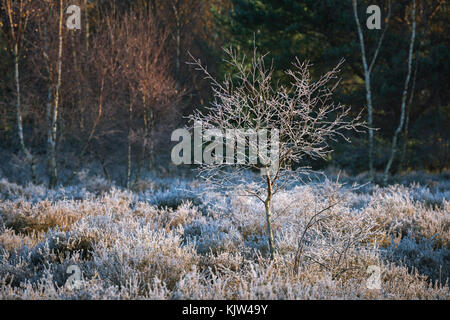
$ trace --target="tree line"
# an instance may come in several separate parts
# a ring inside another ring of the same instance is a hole
[[[21,165],[29,180],[35,183],[47,181],[50,186],[72,183],[80,171],[89,163],[96,162],[107,179],[119,179],[123,185],[130,188],[139,180],[145,171],[159,168],[170,160],[169,138],[171,130],[185,124],[186,118],[196,109],[208,105],[213,96],[208,82],[187,63],[190,55],[201,60],[211,73],[221,78],[231,72],[227,63],[222,61],[224,47],[232,46],[241,55],[250,55],[255,47],[273,60],[274,80],[282,83],[289,80],[283,72],[295,58],[311,61],[316,77],[344,58],[341,84],[337,92],[339,100],[351,106],[355,114],[364,113],[370,128],[368,133],[355,135],[352,146],[335,141],[333,157],[312,163],[319,167],[334,164],[354,172],[368,171],[372,180],[376,171],[383,172],[386,180],[389,175],[407,170],[422,169],[442,171],[448,167],[450,106],[449,101],[449,66],[448,5],[441,0],[362,1],[264,0],[131,0],[126,1],[76,0],[1,0],[0,29],[1,60],[0,91],[0,152]],[[382,7],[382,30],[365,29],[366,9],[371,3]],[[70,30],[66,25],[67,15],[66,10],[71,4],[81,7],[81,30]],[[9,163],[3,163],[3,173],[7,175]]]

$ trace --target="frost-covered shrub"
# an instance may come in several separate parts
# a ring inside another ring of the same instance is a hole
[[[164,208],[165,207],[175,209],[183,203],[189,201],[195,205],[201,204],[201,200],[199,194],[200,191],[196,182],[194,181],[185,181],[177,179],[170,179],[166,179],[153,181],[152,188],[138,194],[139,199]]]
[[[101,278],[108,284],[119,286],[126,284],[132,274],[136,276],[135,280],[142,294],[148,289],[147,285],[155,279],[163,282],[168,288],[173,288],[182,275],[190,270],[196,263],[196,256],[195,252],[191,246],[181,246],[181,237],[172,233],[159,232],[142,226],[133,232],[125,234],[118,234],[118,239],[113,244],[109,244],[100,243],[96,245],[96,253],[94,257],[94,261],[95,267]]]
[[[110,190],[111,190],[112,186],[111,184],[102,177],[100,177],[96,176],[91,178],[84,183],[84,186],[88,192],[98,195],[104,194]]]
[[[184,238],[187,243],[193,243],[200,254],[205,254],[210,253],[215,254],[228,251],[229,252],[235,252],[241,246],[242,238],[240,234],[236,229],[230,220],[226,220],[224,219],[219,221],[203,219],[198,219],[184,228]]]
[[[3,178],[0,181],[0,200],[12,200],[20,198],[23,198],[27,200],[32,200],[36,198],[41,198],[41,199],[45,198],[48,192],[44,186],[37,186],[30,184],[23,186],[10,182]]]
[[[420,201],[414,200],[411,194],[411,189],[401,186],[393,186],[383,189],[377,187],[366,210],[374,217],[376,218],[379,225],[384,227],[387,231],[387,235],[391,234],[401,238],[406,236],[411,233],[417,238],[429,238],[434,237],[437,242],[448,247],[450,244],[450,219],[447,202],[443,200],[443,208],[430,208]],[[385,238],[384,245],[390,245],[390,236]]]
[[[49,190],[43,187],[28,186],[24,187],[2,180],[0,207],[0,298],[7,299],[443,299],[450,300],[450,292],[445,280],[449,277],[450,205],[446,193],[448,189],[411,184],[397,185],[384,188],[373,185],[355,188],[350,184],[341,186],[326,180],[296,185],[277,194],[273,202],[273,226],[276,250],[274,262],[268,259],[267,240],[264,209],[258,201],[250,197],[202,192],[202,185],[193,179],[153,179],[149,188],[138,192],[125,191],[113,186],[97,194],[87,191],[85,185]],[[382,290],[370,290],[366,288],[367,269],[371,264],[381,267]],[[78,290],[66,287],[67,267],[75,264],[81,269],[83,280]],[[330,208],[319,215],[320,221],[307,228],[310,218],[331,204]],[[304,234],[297,269],[294,269],[300,238]],[[173,206],[162,206],[163,200],[171,198]],[[443,193],[444,199],[432,205],[430,199],[439,199]],[[195,196],[196,202],[188,201]]]
[[[450,249],[447,247],[442,247],[437,245],[434,239],[415,239],[410,236],[401,239],[399,243],[392,243],[392,245],[387,248],[386,255],[390,260],[399,262],[404,264],[411,269],[416,269],[419,273],[430,277],[434,281],[445,282],[450,280]]]

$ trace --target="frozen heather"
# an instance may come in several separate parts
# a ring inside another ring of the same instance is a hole
[[[0,298],[5,299],[444,299],[450,299],[449,283],[450,273],[450,183],[430,175],[418,174],[388,187],[371,185],[357,186],[364,178],[340,176],[339,184],[330,173],[330,179],[319,179],[290,186],[276,194],[273,200],[273,226],[276,256],[270,260],[265,223],[264,205],[257,199],[235,193],[215,193],[204,187],[201,181],[191,178],[153,178],[137,183],[133,191],[125,191],[99,178],[87,178],[78,185],[59,189],[49,190],[42,186],[19,186],[4,179],[0,180]],[[368,266],[380,267],[381,289],[368,289]],[[81,281],[77,287],[65,286],[69,275],[66,270],[72,265],[78,266],[81,272]]]

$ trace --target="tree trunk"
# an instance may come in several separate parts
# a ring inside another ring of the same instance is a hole
[[[362,60],[364,70],[364,74],[366,91],[366,100],[368,111],[368,117],[369,137],[368,141],[369,145],[368,159],[369,157],[369,176],[371,181],[375,180],[374,179],[374,155],[373,157],[374,149],[374,141],[373,118],[373,106],[372,102],[371,81],[371,74],[381,47],[388,25],[391,13],[391,6],[389,1],[389,6],[386,26],[380,38],[375,52],[369,67],[367,60],[364,38],[363,32],[361,26],[358,16],[357,9],[357,0],[353,0],[353,10],[359,38]]]
[[[147,151],[149,155],[148,170],[150,171],[154,168],[155,162],[155,145],[154,140],[152,137],[152,131],[154,130],[155,124],[155,114],[153,110],[149,109],[147,121],[149,126],[148,133],[149,137],[148,144],[148,149]]]
[[[267,190],[268,192],[267,197],[264,203],[265,204],[266,218],[267,232],[268,240],[268,244],[270,255],[271,260],[275,259],[274,258],[274,243],[273,232],[271,222],[271,205],[273,194],[272,187],[272,183],[270,177],[269,172],[266,173],[267,183]]]
[[[142,97],[143,102],[144,111],[143,109],[144,132],[144,136],[143,138],[142,149],[141,158],[138,165],[138,168],[135,180],[135,185],[141,178],[142,170],[144,166],[147,151],[148,139],[149,130],[148,126],[148,122],[147,109],[145,96]]]
[[[375,180],[374,179],[373,155],[374,147],[374,141],[373,118],[373,110],[372,101],[371,84],[370,75],[366,72],[365,72],[366,94],[366,98],[368,109],[368,116],[369,138],[369,176],[371,181]]]
[[[127,157],[127,164],[126,181],[126,185],[127,189],[131,189],[131,164],[132,166],[131,159],[131,138],[132,128],[131,130],[132,124],[132,119],[133,105],[131,102],[129,105],[129,121],[128,128]]]
[[[407,95],[408,91],[409,83],[411,76],[412,65],[413,51],[416,32],[416,4],[415,0],[413,0],[412,19],[412,29],[410,45],[409,49],[408,64],[408,69],[402,96],[400,121],[398,126],[394,134],[392,142],[391,154],[385,169],[384,175],[383,182],[386,186],[388,180],[390,168],[391,168],[397,149],[397,145],[398,137],[402,130],[405,118],[405,111]]]
[[[411,106],[413,102],[414,97],[416,80],[418,68],[418,61],[416,61],[416,65],[414,73],[413,80],[410,97],[407,108],[406,113],[406,117],[404,131],[404,139],[402,149],[402,151],[399,163],[398,171],[401,172],[403,169],[405,161],[407,144],[408,142],[410,116]]]
[[[53,109],[51,113],[51,125],[50,134],[48,138],[49,152],[49,187],[52,188],[56,187],[57,183],[58,175],[57,170],[56,149],[57,129],[57,125],[59,112],[60,94],[60,90],[62,78],[62,60],[63,38],[63,0],[60,0],[59,24],[58,37],[58,46],[57,69],[57,80],[55,89],[54,100],[54,104]]]
[[[21,96],[20,89],[19,66],[19,59],[18,46],[17,42],[14,46],[14,53],[15,69],[15,73],[16,95],[16,108],[17,128],[18,134],[20,146],[21,146],[21,150],[25,152],[25,154],[27,153],[24,141],[23,128],[23,124],[21,110]]]
[[[363,33],[361,27],[357,13],[357,4],[356,0],[353,0],[353,7],[354,11],[355,19],[357,26],[363,65],[364,71],[365,82],[366,94],[366,101],[368,109],[368,116],[369,138],[369,177],[372,182],[374,178],[373,165],[373,112],[372,101],[371,84],[370,80],[371,80],[367,62],[364,39]]]
[[[51,180],[52,175],[51,172],[52,165],[51,162],[52,156],[51,158],[52,150],[54,150],[54,145],[53,147],[54,142],[52,138],[52,115],[53,107],[52,109],[53,98],[53,94],[51,86],[51,84],[48,89],[48,98],[46,107],[47,123],[48,124],[47,131],[47,162],[48,170],[49,182],[49,186],[51,186],[54,181]]]
[[[17,41],[14,46],[14,61],[16,92],[16,109],[17,131],[21,150],[24,154],[26,158],[26,162],[30,165],[32,180],[33,184],[37,183],[36,173],[35,162],[31,154],[25,145],[24,139],[23,128],[23,122],[21,110],[21,89],[20,84],[19,61],[19,53]]]
[[[35,163],[33,158],[31,154],[27,148],[24,141],[23,126],[21,98],[20,73],[19,66],[19,44],[22,38],[22,31],[21,33],[23,16],[22,12],[23,8],[22,3],[20,4],[19,19],[19,29],[16,35],[15,30],[15,24],[13,18],[13,11],[11,5],[11,1],[6,1],[8,2],[3,2],[3,6],[7,13],[10,25],[11,35],[12,40],[14,45],[13,47],[14,65],[14,73],[16,92],[16,109],[17,131],[21,151],[25,154],[26,162],[30,165],[32,180],[33,183],[36,184],[36,176]],[[25,19],[25,25],[28,18],[27,16]]]

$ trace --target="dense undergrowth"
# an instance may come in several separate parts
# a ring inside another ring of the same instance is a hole
[[[344,299],[450,299],[450,181],[435,176],[403,177],[401,183],[385,187],[369,184],[356,189],[351,185],[362,177],[345,177],[343,185],[324,180],[298,185],[275,195],[273,221],[276,249],[275,259],[271,261],[268,256],[263,205],[255,199],[237,194],[202,193],[202,184],[194,179],[154,178],[139,182],[132,191],[125,191],[98,178],[87,178],[75,186],[51,190],[41,186],[22,186],[0,179],[0,297],[4,299]],[[69,265],[79,265],[84,279],[79,288],[65,287]],[[367,289],[367,269],[371,264],[381,268],[381,290]],[[313,215],[328,207],[318,221],[304,232]],[[297,255],[299,268],[294,268]]]

